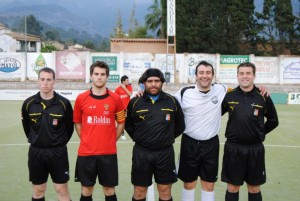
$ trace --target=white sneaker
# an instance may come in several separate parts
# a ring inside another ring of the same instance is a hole
[[[126,140],[126,138],[124,134],[122,134],[120,138],[123,140]]]

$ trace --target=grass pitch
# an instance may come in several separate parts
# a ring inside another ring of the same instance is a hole
[[[288,200],[295,201],[299,200],[300,194],[299,188],[300,172],[300,125],[299,121],[300,117],[300,105],[276,105],[280,122],[278,126],[274,131],[267,135],[265,143],[266,155],[267,183],[262,186],[262,191],[263,199],[269,201],[279,201]],[[32,189],[31,184],[28,180],[27,156],[28,148],[28,143],[22,128],[21,121],[21,101],[0,101],[0,124],[1,128],[0,135],[0,201],[19,201],[30,200]],[[118,141],[119,179],[119,185],[116,189],[119,200],[131,200],[133,189],[130,181],[132,142],[127,135],[127,141]],[[70,172],[71,178],[69,182],[69,186],[72,200],[79,200],[80,194],[80,183],[74,183],[74,174],[75,164],[79,142],[78,136],[74,133],[72,139],[68,145],[70,165]],[[216,200],[224,200],[226,185],[218,180],[215,188]],[[179,181],[173,185],[172,191],[173,201],[179,201],[183,182]],[[46,201],[58,201],[52,185],[51,179],[49,179],[46,197]],[[222,159],[223,151],[223,146],[225,141],[224,134],[226,120],[227,116],[224,116],[221,130],[219,134],[221,143],[220,156],[220,164]],[[97,184],[93,195],[94,201],[104,200],[102,188]],[[241,187],[240,196],[240,201],[248,201],[246,185]],[[180,139],[179,137],[174,145],[176,154],[179,155]],[[198,186],[196,190],[196,200],[200,200],[200,187]],[[156,200],[158,200],[156,192]],[[221,170],[221,164],[219,170]]]

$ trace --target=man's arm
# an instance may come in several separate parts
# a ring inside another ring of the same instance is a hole
[[[125,133],[124,132],[125,124],[125,122],[121,123],[117,123],[116,132],[116,139],[118,140],[120,138],[121,134]]]
[[[81,137],[81,130],[82,124],[80,123],[75,123],[75,129],[77,133],[77,134],[79,137],[80,139]]]
[[[22,106],[21,113],[22,121],[23,129],[27,138],[29,137],[30,129],[30,121],[29,117],[28,112],[26,109],[26,107],[27,103],[24,102]]]
[[[265,134],[267,134],[277,127],[279,124],[279,122],[277,112],[273,102],[271,98],[269,97],[266,98],[266,103],[267,111],[265,115],[267,119],[267,121],[265,123]]]
[[[131,138],[133,138],[134,128],[134,120],[132,115],[133,105],[133,98],[129,103],[127,109],[127,116],[125,122],[125,129],[128,134]]]
[[[132,94],[132,91],[128,90],[125,84],[121,84],[121,86],[125,91],[130,98]]]
[[[174,131],[175,137],[176,138],[182,134],[184,132],[185,128],[185,124],[184,115],[181,107],[177,99],[175,97],[176,108],[177,106],[177,111],[175,123],[175,127]]]
[[[73,134],[74,130],[73,114],[73,111],[72,106],[70,102],[71,101],[68,101],[66,110],[65,119],[66,128],[68,135],[68,141],[70,140]]]

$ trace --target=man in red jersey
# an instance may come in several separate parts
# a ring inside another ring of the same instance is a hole
[[[115,93],[107,89],[106,85],[109,75],[109,67],[105,62],[97,61],[90,66],[90,76],[92,84],[91,89],[77,96],[74,107],[74,116],[73,120],[75,124],[75,128],[80,139],[80,143],[78,151],[78,155],[76,164],[75,181],[81,182],[82,189],[80,201],[92,201],[92,195],[96,181],[96,177],[98,177],[100,186],[101,184],[102,186],[106,201],[117,201],[115,190],[115,188],[118,184],[118,170],[116,146],[116,142],[120,136],[124,132],[125,110],[121,98]]]
[[[130,98],[132,94],[132,86],[130,85],[128,76],[125,75],[121,77],[121,84],[115,89],[115,93],[119,94],[120,97],[122,101],[125,108],[127,108],[127,106],[130,100]],[[127,140],[123,132],[121,135],[121,139],[123,140]]]

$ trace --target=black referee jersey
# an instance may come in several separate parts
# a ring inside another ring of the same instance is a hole
[[[141,97],[136,97],[131,99],[127,108],[127,115],[125,125],[126,130],[129,135],[133,140],[137,144],[149,149],[160,149],[165,148],[170,146],[174,143],[174,139],[178,136],[184,131],[185,127],[184,116],[181,107],[178,102],[177,99],[167,93],[161,92],[158,99],[154,103],[146,93]]]
[[[253,90],[249,92],[242,91],[240,87],[238,87],[232,91],[227,93],[223,101],[222,108],[223,114],[227,112],[229,113],[228,120],[225,135],[228,141],[239,144],[245,145],[249,145],[261,143],[265,139],[265,135],[277,127],[279,123],[277,113],[271,97],[263,97],[260,93],[259,89],[254,86]]]
[[[62,146],[67,144],[70,139],[72,135],[74,130],[73,115],[73,110],[70,101],[62,96],[54,92],[54,98],[50,100],[42,100],[39,91],[38,93],[30,97],[25,100],[22,106],[22,122],[24,131],[28,139],[28,142],[33,146],[42,148],[46,148]]]

